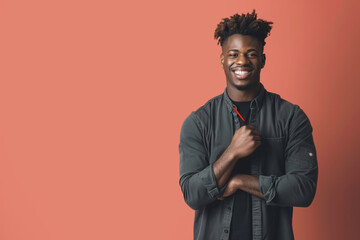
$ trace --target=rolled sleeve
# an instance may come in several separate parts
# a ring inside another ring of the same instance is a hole
[[[262,194],[263,194],[267,204],[271,203],[271,202],[275,196],[275,192],[274,185],[276,178],[276,176],[266,176],[260,175],[259,178],[259,188]]]
[[[207,167],[199,173],[199,176],[205,188],[206,188],[209,195],[212,199],[220,197],[221,191],[217,186],[217,184],[215,176],[212,165],[210,165]]]
[[[181,128],[179,149],[180,157],[180,181],[179,181],[185,201],[190,207],[196,210],[201,208],[214,201],[223,194],[226,188],[226,185],[220,189],[218,188],[212,164],[209,163],[209,158],[204,144],[203,137],[204,131],[200,123],[195,119],[196,117],[192,112],[185,120]]]
[[[264,196],[267,204],[270,205],[292,207],[292,206],[305,207],[309,206],[313,200],[315,195],[317,183],[318,171],[316,152],[312,134],[312,128],[309,120],[303,111],[298,107],[290,123],[289,137],[285,151],[285,175],[281,176],[259,176],[259,189]]]

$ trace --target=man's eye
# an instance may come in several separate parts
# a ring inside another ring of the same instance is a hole
[[[233,57],[237,57],[239,55],[237,54],[231,54],[228,56]]]
[[[255,53],[250,53],[249,52],[248,57],[257,57],[257,54]]]

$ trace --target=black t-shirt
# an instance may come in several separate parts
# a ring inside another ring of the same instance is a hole
[[[234,194],[234,202],[232,219],[231,224],[230,236],[230,240],[252,240],[252,207],[251,196],[249,193],[239,190]],[[248,123],[248,119],[250,111],[250,102],[233,102],[236,107],[238,111],[245,120],[245,124],[239,116],[239,119],[242,126]],[[250,162],[248,158],[239,159],[234,168],[232,173],[233,175],[241,173],[242,174],[250,174]]]

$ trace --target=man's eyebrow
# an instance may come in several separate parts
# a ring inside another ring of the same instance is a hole
[[[258,50],[256,49],[250,48],[252,49],[248,49],[247,52],[255,51],[258,52]],[[239,52],[239,50],[237,49],[231,49],[227,51],[229,52],[234,51],[235,52]]]

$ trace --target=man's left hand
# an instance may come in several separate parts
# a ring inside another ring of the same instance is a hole
[[[239,175],[235,175],[230,179],[226,189],[224,193],[221,197],[218,198],[218,200],[223,200],[227,197],[228,197],[232,195],[238,190],[240,185],[239,182]]]

